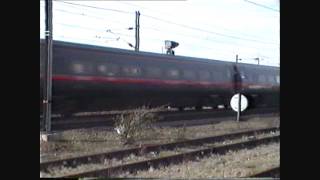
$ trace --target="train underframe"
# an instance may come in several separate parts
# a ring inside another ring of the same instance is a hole
[[[103,85],[96,83],[61,83],[53,82],[52,103],[52,112],[55,114],[69,115],[78,112],[92,112],[114,110],[118,110],[131,109],[144,106],[152,108],[153,107],[168,106],[182,110],[186,107],[193,107],[198,110],[199,110],[206,106],[216,108],[220,105],[222,105],[226,108],[230,108],[230,100],[234,93],[233,89],[223,89],[215,88],[214,90],[202,88],[202,89],[191,87],[175,87],[168,89],[167,87],[132,85]],[[243,94],[247,97],[249,104],[248,108],[271,107],[279,107],[279,96],[277,92],[272,90],[243,90]],[[42,113],[41,92],[41,86],[40,89],[40,113]]]

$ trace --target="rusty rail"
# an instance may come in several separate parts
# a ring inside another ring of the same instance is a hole
[[[269,177],[276,178],[280,178],[280,166],[276,166],[278,167],[269,168],[271,169],[265,170],[264,171],[248,176],[251,177]]]
[[[250,148],[259,145],[271,142],[280,140],[280,135],[275,135],[277,136],[263,138],[254,140],[251,140],[243,142],[207,148],[179,154],[165,157],[148,160],[137,162],[122,165],[106,168],[78,173],[66,175],[61,177],[65,178],[86,177],[106,177],[115,176],[122,173],[127,172],[133,173],[139,170],[145,170],[151,167],[156,168],[163,166],[167,166],[171,164],[178,164],[184,161],[189,161],[206,156],[213,154],[213,153],[218,154],[222,154],[228,151],[233,150],[238,150],[244,148]]]
[[[251,136],[260,133],[265,133],[279,130],[281,128],[275,127],[271,128],[258,129],[249,131],[245,131],[234,133],[227,134],[216,136],[207,137],[195,139],[176,142],[157,145],[144,146],[140,147],[122,150],[110,152],[88,155],[52,161],[42,162],[40,164],[40,171],[43,171],[50,167],[55,166],[68,166],[72,167],[76,166],[80,164],[93,163],[97,163],[104,162],[105,159],[111,159],[113,158],[120,159],[130,155],[131,154],[140,155],[144,153],[154,152],[158,152],[162,150],[170,150],[183,147],[190,146],[198,146],[207,143],[217,142],[222,141],[228,139],[234,139],[239,138],[243,136]]]

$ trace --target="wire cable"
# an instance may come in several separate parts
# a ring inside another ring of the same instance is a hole
[[[174,25],[186,28],[191,29],[198,31],[205,32],[211,34],[213,34],[230,38],[241,40],[250,41],[266,44],[273,44],[277,45],[279,44],[269,42],[265,42],[257,40],[244,38],[239,37],[230,35],[222,34],[224,33],[219,33],[202,29],[200,28],[193,27],[188,25],[177,23],[170,21],[158,18],[153,16],[142,14],[140,15],[143,16],[154,19],[155,20],[161,21],[170,24],[174,24]]]
[[[142,14],[140,15],[143,16],[150,18],[167,23],[186,28],[199,31],[208,33],[217,35],[226,37],[240,40],[251,41],[261,43],[270,44],[274,44],[278,45],[279,44],[268,42],[266,42],[258,40],[253,39],[243,38],[237,36],[229,35],[222,33],[215,32],[202,29],[183,24],[177,23],[159,18],[153,16]],[[92,6],[85,5],[74,3],[67,2],[63,1],[59,1],[67,4],[71,4],[73,5],[86,7],[98,9],[103,10],[111,11],[120,12],[128,14],[133,14],[127,11],[118,10],[114,9],[103,8]]]
[[[56,24],[57,24],[68,27],[80,29],[83,29],[94,32],[98,32],[101,33],[106,31],[108,29],[106,28],[97,29],[86,27],[85,27],[77,25],[72,25],[59,22],[56,22]],[[129,34],[117,33],[116,34],[129,37],[131,37],[133,36]],[[112,28],[115,30],[120,30],[122,29]]]
[[[271,10],[277,12],[279,12],[279,10],[274,9],[264,5],[256,3],[257,2],[253,2],[248,0],[244,0],[244,1],[255,5],[261,7]]]
[[[170,32],[166,33],[163,31],[159,29],[152,27],[146,27],[142,26],[141,29],[150,29],[150,30],[159,32],[165,34],[175,34],[177,36],[182,36],[186,38],[191,38],[199,40],[201,40],[209,42],[218,43],[222,44],[235,45],[239,43],[232,42],[228,42],[216,39],[212,37],[208,36],[204,38],[202,38],[198,36],[193,35],[184,33]],[[247,47],[251,47],[253,46],[244,45]],[[270,44],[264,44],[264,46],[265,46]],[[273,46],[274,48],[274,45],[270,45]]]
[[[114,9],[104,8],[93,6],[86,5],[74,3],[63,1],[56,1],[58,2],[62,2],[62,3],[74,5],[83,7],[92,8],[100,10],[104,10],[116,12],[121,13],[129,14],[133,14],[135,13],[121,10]]]
[[[157,13],[164,15],[171,16],[175,16],[174,14],[162,12],[152,9],[137,5],[126,2],[120,1],[117,2],[130,6],[134,7],[138,7],[142,9],[147,9],[145,10]],[[242,32],[236,31],[235,30],[223,27],[216,26],[207,24],[203,24],[203,25],[207,25],[213,27],[215,27],[221,29],[225,31],[228,31],[234,34],[239,34],[243,36],[246,36],[252,38],[258,38],[260,37],[253,36]]]
[[[120,21],[116,21],[100,17],[86,14],[87,13],[80,13],[72,12],[61,9],[54,9],[52,10],[57,11],[70,14],[77,15],[85,16],[91,18],[102,20],[105,22],[107,21],[108,22],[114,22],[118,24],[124,25],[128,25],[126,24],[125,24]]]

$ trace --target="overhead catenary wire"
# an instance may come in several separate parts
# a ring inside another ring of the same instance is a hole
[[[111,31],[111,29],[108,29],[103,32],[105,32],[110,33],[115,36],[114,41],[118,41],[121,40],[123,41],[131,47],[134,47],[131,43],[124,38],[120,36],[125,36],[132,37],[132,38],[134,37],[126,34],[118,33]],[[108,40],[109,42],[111,38],[112,40],[112,38],[101,35],[96,35],[94,36],[93,37],[93,38],[104,39],[110,39]]]
[[[93,41],[98,43],[99,44],[105,43],[106,42],[99,38],[94,39],[94,36],[92,36],[87,38],[81,37],[83,38],[75,37],[68,36],[62,35],[57,35],[56,34],[55,39],[62,39],[60,40],[70,39],[77,40],[75,41],[74,42],[85,41],[87,42],[88,41],[92,42]],[[113,41],[111,40],[115,41],[114,37],[112,40],[111,38],[106,41]]]
[[[186,34],[176,33],[172,33],[171,31],[171,33],[176,35],[179,36],[186,38],[191,38],[199,40],[207,41],[211,43],[220,44],[224,44],[228,46],[235,46],[232,42],[232,44],[230,43],[217,40],[216,39],[212,40],[212,37],[203,38],[199,38],[201,37]],[[78,25],[67,24],[59,22],[56,22],[56,24],[61,25],[72,28],[81,29],[86,29],[84,30],[100,33],[102,33],[106,31],[106,28],[98,28],[100,29],[94,28],[86,27]],[[126,34],[120,33],[114,33],[118,35],[134,38],[133,37],[133,35]],[[151,29],[159,32],[163,32],[161,30],[153,28],[145,27],[143,28],[146,29]],[[125,29],[111,28],[114,30],[123,30]],[[244,45],[246,47],[253,48],[252,46]],[[150,37],[144,36],[144,38],[148,38]],[[160,40],[159,38],[158,40]]]
[[[153,31],[156,31],[160,33],[167,34],[165,35],[175,34],[175,36],[179,36],[187,38],[191,38],[199,40],[201,40],[213,43],[226,44],[234,46],[235,45],[239,45],[239,43],[235,42],[229,42],[221,40],[219,40],[211,36],[207,36],[202,38],[198,36],[193,34],[191,35],[192,34],[173,32],[166,32],[162,30],[153,27],[149,27],[143,26],[140,28],[145,29],[149,29]],[[241,44],[241,46],[250,47],[252,48],[254,46],[245,45]],[[264,44],[264,46],[268,45],[270,44]],[[269,45],[273,47],[275,46],[273,45]]]
[[[177,23],[167,20],[166,20],[152,16],[144,14],[141,14],[141,16],[142,16],[154,19],[155,20],[161,21],[166,23],[171,24],[182,27],[198,31],[205,32],[211,34],[213,34],[226,37],[240,40],[256,42],[266,44],[272,44],[279,45],[276,43],[270,42],[266,42],[258,40],[243,38],[236,36],[229,35],[212,31],[205,30],[200,28],[194,27],[188,25]]]
[[[108,31],[107,29],[97,29],[85,27],[77,25],[63,24],[65,23],[56,22],[56,24],[57,24],[73,28],[82,29],[89,30],[89,31],[102,33],[107,31],[108,32],[109,32],[115,35],[125,36],[133,38],[133,35],[125,34],[121,33],[113,32],[114,28],[112,31]],[[162,41],[165,39],[160,39],[154,38],[145,37],[146,39],[157,40]],[[195,39],[201,40],[205,40],[200,38],[195,37]],[[218,43],[219,45],[219,42],[212,42],[214,43]]]
[[[221,52],[223,51],[227,53],[222,53],[225,55],[229,55],[230,57],[230,54],[234,54],[233,52],[225,50],[209,47],[207,46],[200,45],[196,46],[199,48],[203,48],[211,50],[213,50],[212,53],[215,54],[222,54]],[[162,43],[164,39],[154,38],[146,38],[145,41],[150,41]],[[191,47],[191,49],[194,49],[194,44],[185,42],[182,44],[184,45],[179,48],[186,47]]]
[[[82,9],[77,6],[78,5],[73,5],[63,4],[63,6],[59,5],[60,6],[54,6],[54,10],[57,11],[63,12],[76,15],[80,15],[85,16],[92,17],[96,19],[106,20],[106,18],[102,18],[106,15],[109,15],[109,13],[115,13],[113,12],[107,11],[103,11],[103,15],[101,12],[101,14],[95,11],[96,10],[90,11],[90,9]],[[90,14],[94,14],[95,15],[90,15]],[[65,6],[66,5],[68,6]],[[106,13],[108,14],[105,14]]]
[[[103,33],[104,32],[108,32],[116,36],[116,38],[112,38],[104,36],[98,35],[92,35],[91,38],[106,39],[108,39],[109,42],[111,38],[113,41],[117,41],[121,38],[122,42],[123,41],[131,47],[133,47],[134,46],[122,37],[120,36],[125,36],[133,38],[134,37],[127,34],[124,34],[111,31],[111,30],[107,31],[104,29],[97,30],[92,28],[88,28],[88,30],[95,32]],[[219,49],[201,45],[199,45],[197,46],[203,48],[207,49],[214,50],[215,54],[221,54],[222,49]],[[155,38],[145,37],[145,40],[150,41],[155,40],[159,42],[163,42],[164,39]],[[74,28],[85,28],[80,26],[74,25],[70,25],[56,22],[58,24]],[[182,43],[186,46],[189,46],[191,47],[195,44],[183,42],[185,43]],[[234,53],[230,52],[228,52],[224,50],[227,53],[222,53],[225,55],[229,54],[229,55]],[[210,41],[213,43],[220,44],[219,42]],[[67,37],[70,38],[75,39],[78,37]],[[198,38],[195,39],[203,40],[204,39]],[[90,41],[93,39],[85,39]],[[84,40],[83,37],[82,40]],[[235,48],[230,48],[233,49]],[[231,44],[230,46],[232,46]]]
[[[153,12],[160,14],[170,16],[174,16],[176,15],[166,12],[161,12],[157,10],[144,7],[139,5],[128,3],[129,2],[118,1],[119,3],[134,7],[138,7],[142,9],[147,9],[145,10],[155,13]],[[210,24],[211,27],[213,27],[221,29],[225,31],[228,31],[234,34],[241,34],[242,36],[246,36],[252,38],[260,38],[258,37],[241,32],[237,31],[236,31],[233,29],[226,28],[224,27],[220,27],[213,25]],[[210,25],[208,24],[202,24],[205,25]]]
[[[130,47],[135,48],[131,43],[124,39],[125,38],[118,37],[118,39],[120,39],[129,45]],[[111,29],[107,29],[106,32],[108,32],[116,36],[117,36],[117,33],[112,32]]]
[[[126,11],[114,9],[106,8],[99,7],[87,5],[70,2],[62,1],[56,1],[58,2],[62,2],[62,3],[74,5],[83,7],[92,8],[100,10],[104,10],[116,12],[120,13],[129,14],[135,14],[132,12]]]
[[[67,11],[60,9],[53,9],[56,11],[77,15],[85,16],[88,17],[102,20],[106,22],[113,22],[117,24],[118,25],[123,25],[122,27],[116,28],[113,27],[112,29],[119,31],[129,30],[131,30],[129,29],[133,27],[131,26],[124,27],[128,24],[123,23],[120,21],[115,21],[104,18],[102,18],[95,16],[91,16],[84,13],[76,13],[68,11]],[[111,27],[108,26],[105,28],[102,27],[98,29],[96,28],[80,26],[81,25],[76,25],[68,24],[60,22],[55,21],[56,24],[64,25],[65,26],[77,28],[84,29],[92,31],[101,32],[106,30],[106,28],[109,28]],[[129,36],[131,35],[125,34],[121,34],[125,36]]]
[[[193,35],[184,34],[186,38],[187,36],[190,37],[200,40],[204,40],[210,42],[217,43],[219,42],[223,44],[229,44],[231,43],[220,41],[222,40],[216,40],[216,39],[213,41],[209,39],[214,39],[213,37],[201,38],[197,37]],[[72,26],[89,30],[100,32],[104,31],[106,29],[97,29],[85,27],[77,26],[76,25],[64,24],[66,26],[72,27]],[[75,13],[59,9],[55,9],[58,11],[79,15],[85,16],[89,16],[89,15],[82,13]],[[141,28],[152,29],[159,32],[163,32],[163,30],[158,29],[151,27],[143,27]],[[113,28],[111,29],[118,30],[126,30],[130,28],[125,28],[121,29],[117,28]],[[178,33],[170,32],[171,34],[175,34],[179,36],[183,35],[180,33]],[[130,37],[132,36],[126,34],[122,34],[121,35]],[[98,18],[100,17],[91,16],[89,17]],[[107,19],[101,18],[100,19],[106,20]],[[246,45],[246,47],[251,47],[247,45]],[[118,21],[117,24],[119,24]],[[62,23],[57,23],[60,24]],[[234,45],[229,45],[232,46]]]
[[[252,1],[246,0],[243,1],[253,4],[257,6],[271,10],[277,12],[279,12],[279,10],[275,9],[272,8],[258,3]]]
[[[143,16],[154,19],[157,18],[157,20],[174,25],[177,25],[181,27],[204,32],[211,34],[217,35],[217,33],[221,36],[230,38],[248,41],[257,42],[256,40],[252,39],[248,40],[248,39],[236,36],[231,36],[228,34],[223,33],[219,34],[218,32],[214,32],[199,28],[197,28],[187,25],[173,22],[163,19],[152,16],[142,14],[142,16]],[[220,43],[232,46],[233,42],[232,43],[222,42],[224,40],[219,40],[212,38],[214,37],[208,36],[203,38],[192,35],[187,33],[188,34],[184,34],[185,38],[190,38],[188,37],[194,38],[200,40],[206,40],[206,41],[218,44]],[[112,11],[116,9],[102,8],[93,6],[89,6],[81,4],[65,2],[66,3],[70,5],[76,6],[80,6],[97,9],[97,8],[104,11],[108,11],[119,12],[117,11]],[[103,27],[97,31],[96,30],[95,28],[81,26],[83,27],[77,27],[81,29],[85,29],[103,33],[105,30]],[[68,13],[72,13],[76,15],[80,15],[89,17],[89,16],[93,17],[87,13],[81,13],[69,12],[65,10],[60,10]],[[102,17],[96,16],[93,18],[100,19],[103,21],[110,20]],[[274,44],[278,45],[279,44],[273,43],[260,41],[258,40],[260,44]],[[122,30],[115,28],[112,24],[112,26],[106,28],[111,28],[117,31],[121,31]],[[70,26],[68,27],[74,26],[75,29],[77,25],[64,24],[64,26]],[[126,40],[122,38],[119,38],[127,44],[131,44]],[[158,29],[154,28],[155,32],[156,31],[162,32],[163,30]],[[207,49],[213,49],[215,48],[209,47],[204,47]],[[128,12],[123,14],[134,14],[127,11]],[[102,39],[107,38],[99,35]],[[175,34],[179,35],[179,32]],[[143,38],[148,38],[144,36],[143,36]],[[183,36],[182,34],[179,36]],[[248,46],[246,45],[246,47],[250,47]],[[124,36],[124,34],[121,35]],[[124,30],[126,29],[125,27]],[[211,40],[214,39],[213,41]]]
[[[77,25],[73,25],[57,22],[56,23],[56,24],[72,28],[80,29],[84,29],[88,31],[102,33],[106,32],[107,28],[96,29],[94,28],[85,27]],[[131,37],[135,37],[133,35],[121,33],[115,33],[115,34],[123,36]],[[120,30],[122,29],[113,28],[113,30]]]
[[[56,8],[55,8],[52,10],[60,12],[65,13],[76,15],[84,16],[90,18],[92,18],[103,21],[104,22],[109,22],[107,23],[111,22],[116,23],[118,25],[123,25],[123,30],[128,30],[128,29],[133,27],[133,25],[129,26],[128,25],[128,24],[122,21],[117,21],[110,19],[92,15],[86,14],[88,13],[78,12],[73,12],[62,9]],[[129,23],[131,23],[130,21]]]
[[[208,33],[213,34],[220,36],[236,39],[240,40],[256,42],[258,43],[273,44],[278,45],[277,43],[271,42],[266,42],[254,39],[244,38],[238,36],[230,35],[226,34],[207,30],[183,24],[177,23],[167,20],[152,16],[144,14],[141,14],[141,17],[142,16],[154,19],[155,20],[161,21],[166,23],[171,24],[182,27],[194,30]],[[119,10],[114,9],[104,8],[93,6],[85,5],[81,4],[73,3],[63,1],[57,1],[78,6],[80,6],[92,8],[109,11],[120,12],[128,14],[132,14],[131,12]]]
[[[244,36],[248,36],[256,38],[258,38],[251,35],[245,34],[241,32],[236,32],[233,30],[228,29],[224,28],[221,28],[228,31],[232,31],[234,33],[243,34]],[[80,15],[84,15],[90,17],[98,18],[102,20],[106,20],[107,19],[96,17],[98,16],[86,15],[85,13],[81,13]],[[142,7],[140,6],[134,5],[127,3],[119,1],[119,3],[120,3],[126,4],[131,6]],[[74,8],[78,10],[78,9],[72,6]],[[108,21],[110,21],[109,18]],[[64,11],[66,12],[65,9]],[[166,13],[161,13],[164,14]],[[144,8],[143,6],[142,8]]]
[[[86,13],[77,13],[64,10],[60,9],[54,9],[54,11],[57,11],[70,14],[84,16],[91,18],[92,18],[104,21],[105,22],[112,22],[123,25],[127,25],[120,21],[116,21],[109,19],[96,16],[90,15],[89,15]]]

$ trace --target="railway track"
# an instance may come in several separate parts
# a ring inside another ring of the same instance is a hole
[[[274,167],[263,171],[252,175],[248,177],[251,177],[249,178],[260,177],[269,177],[276,178],[280,178],[280,166],[276,166],[278,167]]]
[[[235,112],[231,110],[205,110],[201,111],[190,111],[180,112],[178,111],[160,112],[156,114],[161,118],[155,125],[164,126],[171,125],[169,126],[190,125],[197,125],[209,123],[215,121],[221,121],[221,119],[212,119],[215,118],[229,118],[235,116]],[[118,112],[114,113],[99,115],[87,115],[68,117],[61,117],[57,116],[52,118],[52,130],[57,131],[61,130],[76,129],[84,128],[103,127],[112,127],[114,123],[114,118],[122,113]],[[270,108],[264,108],[262,109],[252,109],[242,113],[243,118],[249,117],[249,116],[257,114],[262,115],[266,115],[274,113],[278,113],[278,109]],[[40,120],[40,129],[43,128],[43,121]]]
[[[73,173],[56,177],[90,177],[113,176],[123,172],[134,172],[140,170],[145,170],[151,167],[156,168],[160,166],[166,166],[172,164],[177,164],[187,160],[193,160],[196,158],[202,158],[213,153],[221,154],[231,150],[236,150],[244,148],[255,147],[255,146],[273,141],[277,141],[280,139],[280,135],[273,135],[268,137],[256,138],[257,134],[274,132],[280,130],[279,128],[267,128],[263,129],[260,129],[217,136],[196,139],[164,144],[156,145],[144,146],[118,151],[109,152],[65,159],[53,161],[43,162],[40,163],[40,171],[47,171],[51,168],[61,166],[74,168],[83,164],[88,164],[103,163],[102,168]],[[178,148],[182,149],[187,147],[193,147],[191,151],[189,151],[163,157],[149,158],[143,160],[121,164],[115,166],[105,167],[104,163],[111,159],[124,159],[124,158],[132,155],[139,156],[143,156],[150,153],[150,152],[158,154],[163,151],[169,151]],[[212,145],[212,143],[222,142],[226,140],[234,140],[245,137],[254,137],[234,143],[225,145],[221,144],[216,145]]]

